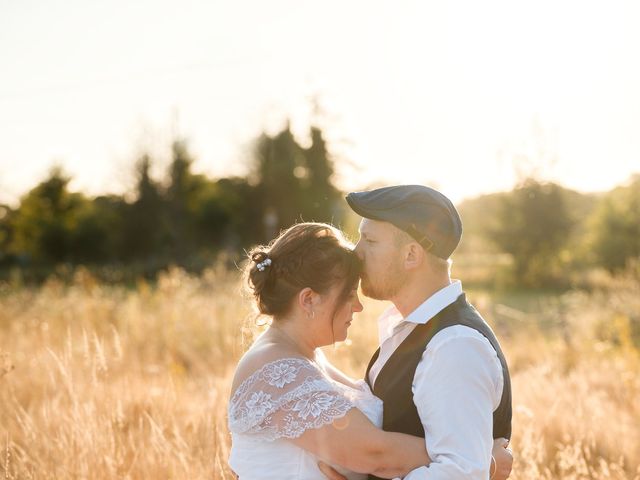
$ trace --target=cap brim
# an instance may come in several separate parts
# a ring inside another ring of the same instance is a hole
[[[362,201],[362,197],[370,192],[353,192],[348,194],[345,198],[350,208],[357,214],[365,218],[376,220],[383,220],[371,210],[364,206]]]

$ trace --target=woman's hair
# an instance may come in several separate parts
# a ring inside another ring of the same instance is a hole
[[[267,246],[258,246],[249,252],[249,262],[245,270],[246,280],[260,313],[275,317],[283,316],[287,313],[295,296],[303,289],[307,287],[320,294],[325,294],[334,286],[341,283],[342,289],[337,305],[341,304],[348,295],[357,285],[360,272],[360,262],[351,245],[339,230],[327,224],[317,223],[301,223],[288,228]]]

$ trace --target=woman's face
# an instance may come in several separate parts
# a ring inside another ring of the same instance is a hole
[[[324,329],[326,332],[327,344],[344,341],[347,337],[347,332],[353,318],[353,313],[360,312],[364,309],[358,297],[357,286],[349,292],[346,298],[339,299],[342,293],[342,285],[332,289],[326,299],[327,308],[323,316]]]

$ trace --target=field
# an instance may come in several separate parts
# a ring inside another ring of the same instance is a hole
[[[226,463],[229,445],[225,414],[233,366],[259,329],[236,274],[215,268],[196,278],[176,269],[161,275],[153,285],[142,281],[129,287],[100,284],[84,270],[78,270],[70,283],[50,278],[40,289],[24,287],[15,282],[0,284],[0,478],[13,479],[115,478],[132,479],[232,479]],[[560,295],[500,294],[471,290],[468,296],[497,331],[511,366],[514,394],[514,433],[512,444],[516,457],[512,479],[640,479],[640,283],[636,280],[608,280],[590,293],[570,292]],[[375,350],[375,318],[384,305],[368,300],[364,312],[353,323],[349,342],[325,349],[334,362],[353,376],[361,376],[370,354]]]

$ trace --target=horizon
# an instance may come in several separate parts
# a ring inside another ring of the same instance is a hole
[[[554,183],[566,190],[572,191],[584,195],[601,195],[620,187],[630,184],[636,177],[640,176],[640,170],[630,173],[628,178],[608,189],[594,190],[584,190],[573,188],[557,181],[542,178],[530,177],[523,178],[508,189],[478,192],[458,198],[454,198],[445,191],[440,190],[457,206],[467,201],[472,201],[477,198],[489,195],[509,192],[518,187],[521,181],[531,179],[545,183]],[[56,168],[61,167],[64,175],[70,178],[69,185],[69,191],[73,193],[80,193],[91,199],[103,196],[114,195],[124,197],[134,193],[133,186],[127,190],[115,191],[89,192],[80,188],[74,188],[74,177],[59,162],[51,164],[47,172],[31,186],[10,202],[0,200],[0,206],[4,205],[14,209],[19,207],[21,198],[43,181]],[[381,179],[375,179],[369,183],[350,189],[341,188],[338,182],[332,182],[341,193],[378,188],[383,186],[407,184],[413,184],[417,182],[394,183],[386,182]],[[209,180],[214,182],[225,178],[231,178],[236,176],[246,179],[246,175],[233,175],[216,177],[210,176],[205,172],[199,172],[191,171],[195,175],[202,174]],[[166,178],[159,178],[157,174],[152,175],[153,180],[160,183],[166,182]],[[133,177],[135,162],[131,162],[131,177]],[[438,185],[423,183],[423,185],[438,189]],[[157,172],[159,164],[154,164],[151,171]]]

